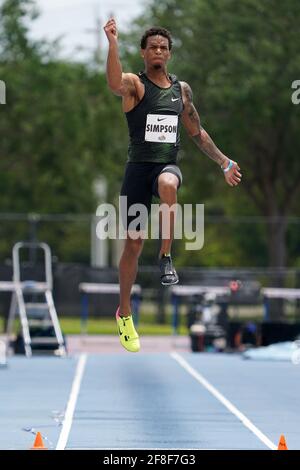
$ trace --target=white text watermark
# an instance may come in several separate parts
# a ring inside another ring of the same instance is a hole
[[[292,93],[291,100],[293,104],[298,105],[300,102],[300,80],[294,80],[292,83],[291,88],[296,90]]]
[[[0,80],[0,104],[6,104],[6,85],[4,81]]]
[[[173,231],[173,238],[185,240],[185,246],[186,250],[201,250],[204,244],[204,204],[198,204],[194,205],[190,204],[181,205],[177,203],[171,206],[164,204],[151,204],[150,214],[144,204],[134,204],[128,207],[127,204],[127,196],[119,196],[119,207],[116,209],[114,205],[106,203],[99,205],[95,214],[99,220],[96,225],[96,232],[98,239],[125,239],[128,237],[134,239],[170,239]]]

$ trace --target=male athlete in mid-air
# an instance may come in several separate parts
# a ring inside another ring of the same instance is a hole
[[[177,165],[177,157],[180,141],[179,126],[181,122],[200,150],[206,154],[222,168],[226,182],[231,186],[237,186],[241,180],[238,164],[227,157],[218,149],[208,134],[201,126],[199,116],[193,104],[192,90],[186,82],[182,82],[167,72],[167,63],[171,56],[172,40],[169,32],[165,28],[155,27],[146,31],[141,40],[141,53],[145,66],[144,71],[138,74],[132,73],[123,73],[118,50],[118,34],[115,19],[109,19],[104,28],[109,44],[107,63],[107,82],[113,93],[122,97],[122,106],[127,119],[130,138],[127,163],[121,191],[121,196],[127,196],[127,208],[137,203],[142,204],[150,211],[152,196],[158,196],[161,202],[170,207],[177,203],[177,191],[182,181],[181,171]],[[139,338],[133,324],[130,301],[131,289],[137,274],[138,259],[143,247],[144,237],[131,234],[129,225],[133,218],[126,212],[125,219],[127,234],[124,249],[119,265],[120,303],[116,315],[121,344],[129,351],[136,352],[140,349]],[[169,220],[169,236],[163,236],[159,256],[159,265],[161,273],[161,283],[168,286],[178,283],[178,277],[171,258],[171,247],[174,230],[174,218],[171,213]]]

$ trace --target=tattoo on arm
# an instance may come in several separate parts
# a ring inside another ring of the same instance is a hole
[[[189,123],[193,129],[196,133],[192,135],[192,139],[198,147],[202,151],[214,161],[221,165],[225,163],[227,159],[225,156],[217,147],[206,131],[202,128],[199,115],[193,103],[193,96],[192,91],[190,87],[187,83],[183,83],[183,88],[185,95],[186,100],[185,105],[185,109],[188,117]]]
[[[128,94],[132,96],[136,95],[135,94],[135,88],[134,84],[131,79],[125,76],[122,80],[122,88],[128,90]]]
[[[190,87],[187,83],[184,83],[183,87],[185,94],[186,99],[185,108],[190,121],[197,129],[201,130],[200,119],[197,111],[193,103],[193,95],[192,91]]]
[[[205,130],[201,127],[201,131],[196,135],[192,137],[193,140],[200,149],[210,158],[221,166],[225,163],[227,159],[223,153],[219,150]]]

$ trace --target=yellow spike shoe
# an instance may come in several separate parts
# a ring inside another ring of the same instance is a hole
[[[116,318],[118,329],[119,338],[122,345],[125,349],[131,352],[138,352],[140,349],[140,343],[138,334],[135,329],[132,317],[132,314],[126,317],[122,317],[118,314],[120,313],[119,306],[116,312]]]

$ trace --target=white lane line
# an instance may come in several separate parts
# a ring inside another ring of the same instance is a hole
[[[232,413],[259,439],[268,447],[272,450],[277,450],[277,446],[264,434],[242,413],[212,385],[199,373],[181,356],[178,353],[174,352],[169,355],[175,360],[191,375],[203,386],[218,400]]]
[[[74,413],[79,392],[82,379],[87,359],[87,354],[81,354],[78,361],[74,378],[69,399],[64,419],[62,428],[56,448],[56,450],[64,450],[67,443],[68,437],[71,429],[73,418]]]

